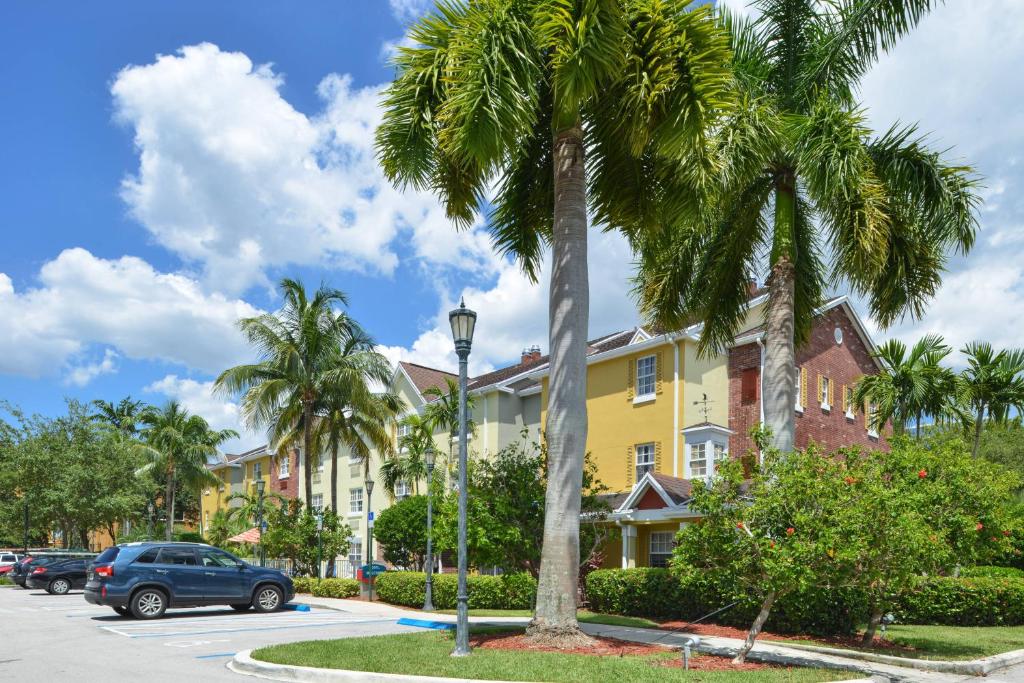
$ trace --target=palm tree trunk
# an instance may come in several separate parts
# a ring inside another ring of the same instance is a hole
[[[548,476],[541,564],[535,614],[528,631],[533,640],[569,642],[589,639],[579,630],[576,614],[579,567],[579,519],[583,470],[587,433],[586,388],[586,345],[589,309],[586,178],[582,128],[578,123],[560,131],[554,137],[555,208],[552,241],[552,270],[549,295],[550,381],[546,433],[548,448]]]
[[[794,335],[795,275],[795,221],[796,199],[794,177],[788,175],[777,181],[774,238],[771,260],[772,266],[767,282],[769,293],[765,341],[764,412],[767,425],[771,430],[773,446],[784,452],[792,451],[795,446],[794,410],[797,396]]]
[[[777,596],[774,591],[768,593],[763,602],[760,610],[749,630],[746,638],[743,644],[732,661],[736,664],[740,664],[744,663],[747,655],[752,648],[768,617],[772,606]]]
[[[173,465],[168,467],[166,484],[165,489],[165,504],[167,519],[165,526],[165,541],[173,541],[174,497],[174,470]]]
[[[337,443],[332,444],[331,463],[332,467],[331,482],[331,510],[336,513],[337,509],[338,462],[338,452]]]
[[[305,502],[307,510],[312,508],[312,469],[311,465],[312,455],[312,402],[306,401],[303,407],[303,411],[304,415],[303,420],[303,471],[305,482],[304,486]]]
[[[918,441],[920,440],[921,420],[921,411],[917,411],[915,418],[915,440]]]
[[[983,402],[979,407],[975,422],[975,427],[972,453],[972,457],[976,458],[979,449],[985,411],[985,406]]]

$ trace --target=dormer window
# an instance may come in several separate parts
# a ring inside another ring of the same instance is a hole
[[[703,478],[707,479],[715,475],[721,463],[725,462],[729,456],[728,441],[733,432],[726,428],[719,425],[708,423],[703,423],[681,430],[685,440],[685,478]]]

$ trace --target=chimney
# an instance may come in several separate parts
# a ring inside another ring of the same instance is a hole
[[[539,360],[541,357],[541,353],[539,345],[534,345],[528,348],[523,349],[521,357],[521,364],[525,364]]]

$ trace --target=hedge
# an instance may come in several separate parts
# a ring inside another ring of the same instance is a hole
[[[996,578],[1024,578],[1024,570],[1015,567],[995,566],[976,566],[962,569],[961,576],[975,578],[979,577]]]
[[[293,578],[293,581],[296,593],[304,593],[311,594],[317,597],[342,598],[357,597],[360,592],[359,582],[353,579],[339,578],[327,578],[319,580],[315,578],[305,577]]]
[[[591,608],[599,612],[694,621],[730,603],[730,597],[740,593],[732,587],[702,578],[683,580],[660,568],[596,570],[587,576],[587,589]],[[892,608],[897,623],[971,626],[1024,625],[1024,579],[1011,576],[1003,578],[981,577],[938,577],[922,578],[915,587],[895,599]],[[812,589],[783,595],[775,604],[766,626],[771,631],[828,634],[850,633],[866,620],[866,601],[857,591],[850,589]],[[719,624],[747,627],[751,623],[759,607],[756,600],[748,599],[710,619]]]
[[[497,576],[476,575],[467,577],[470,609],[532,609],[536,598],[536,581],[528,574],[517,573]],[[426,574],[421,572],[387,572],[376,577],[375,586],[377,594],[382,601],[403,606],[421,607],[425,599]],[[456,574],[434,574],[433,579],[432,601],[436,608],[443,609],[456,608],[457,578]]]

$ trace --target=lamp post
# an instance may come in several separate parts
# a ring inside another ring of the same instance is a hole
[[[24,535],[23,539],[24,543],[24,552],[26,556],[28,553],[30,530],[29,504],[27,494],[24,497]]]
[[[261,567],[265,566],[265,553],[263,539],[264,530],[263,515],[263,499],[265,486],[265,482],[262,478],[256,481],[257,499],[257,527],[259,535],[259,562]]]
[[[148,527],[147,540],[153,540],[154,517],[155,511],[154,505],[152,501],[147,503],[148,521]]]
[[[467,433],[467,385],[468,363],[476,320],[476,313],[466,307],[463,299],[459,308],[453,310],[448,314],[454,340],[455,350],[459,359],[459,445],[458,538],[458,578],[456,646],[452,656],[466,656],[470,654],[469,641],[467,570]]]
[[[434,607],[432,603],[432,580],[433,568],[432,545],[432,475],[434,468],[435,452],[432,446],[428,446],[424,454],[424,459],[428,474],[427,481],[427,535],[426,558],[426,579],[424,611],[433,611]]]
[[[317,572],[318,584],[321,578],[322,552],[322,541],[323,519],[323,509],[318,509],[316,513],[316,526],[317,530],[318,552]]]
[[[368,592],[369,601],[373,601],[373,587],[375,578],[373,574],[374,570],[372,549],[373,527],[372,498],[372,494],[375,483],[372,479],[367,478],[365,484],[367,495],[367,570],[370,576],[367,576]]]

